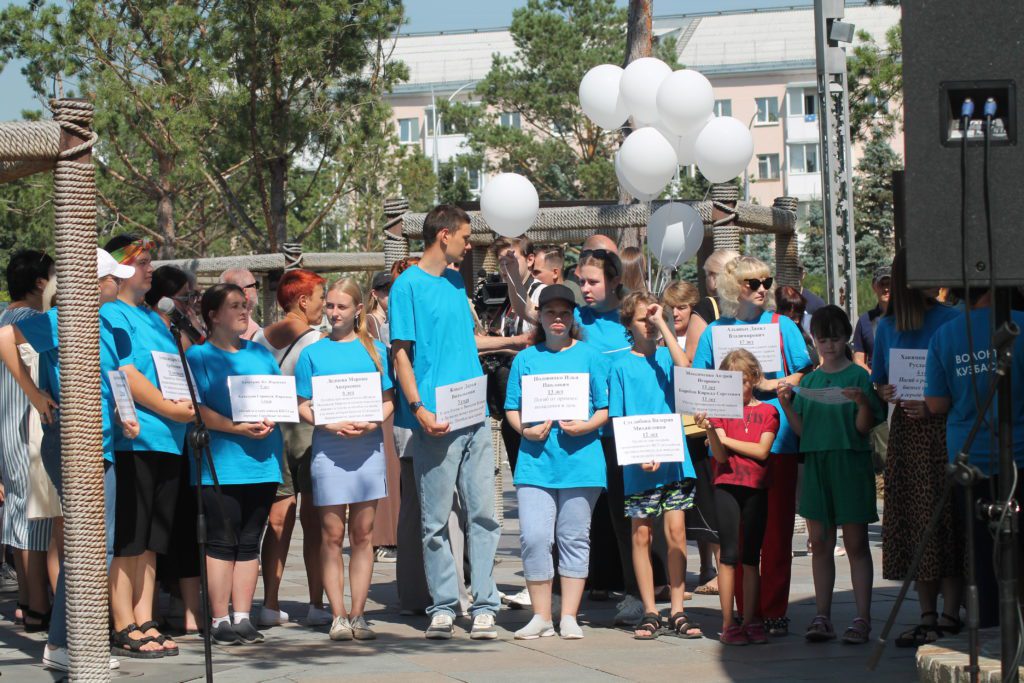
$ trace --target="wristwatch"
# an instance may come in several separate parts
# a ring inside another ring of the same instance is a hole
[[[418,411],[424,405],[422,401],[415,401],[409,404],[409,406],[412,414],[415,415]]]

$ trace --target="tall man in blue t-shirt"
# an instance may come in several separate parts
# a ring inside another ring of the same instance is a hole
[[[433,604],[427,611],[433,619],[425,634],[428,639],[450,639],[459,598],[455,560],[448,546],[447,525],[456,488],[467,517],[474,622],[470,636],[475,639],[497,638],[494,617],[500,605],[492,570],[500,532],[494,509],[494,457],[489,425],[482,423],[455,430],[436,419],[435,391],[439,387],[482,376],[469,303],[461,275],[448,266],[459,264],[470,249],[471,220],[464,210],[443,204],[428,213],[423,226],[424,253],[420,263],[405,270],[392,286],[389,303],[393,362],[401,393],[396,412],[396,425],[413,430],[410,445],[422,512],[422,534],[425,572]]]

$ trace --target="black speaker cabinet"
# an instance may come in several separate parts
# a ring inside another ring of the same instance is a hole
[[[908,252],[908,273],[911,284],[922,286],[955,285],[962,280],[961,224],[961,143],[966,133],[966,190],[967,276],[972,286],[987,285],[994,272],[996,286],[1024,285],[1024,151],[1022,147],[1020,116],[1024,108],[1024,3],[1019,0],[902,0],[905,145],[904,239]],[[989,263],[983,195],[983,121],[986,102],[995,106],[988,165],[993,262]],[[970,98],[975,110],[965,131],[960,120],[962,103]]]

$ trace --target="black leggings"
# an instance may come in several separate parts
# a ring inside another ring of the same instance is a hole
[[[742,564],[750,566],[759,566],[760,554],[766,528],[767,506],[768,498],[766,489],[756,489],[738,485],[723,484],[715,486],[714,496],[720,543],[720,563],[735,567],[740,559],[740,533],[742,527]]]
[[[208,538],[206,555],[215,559],[236,562],[255,560],[259,555],[259,542],[277,491],[277,483],[254,483],[250,484],[220,485],[220,496],[214,486],[202,486],[202,498],[207,524]]]

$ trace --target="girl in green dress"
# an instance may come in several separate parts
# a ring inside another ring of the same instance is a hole
[[[843,634],[844,643],[866,644],[870,631],[870,609],[873,573],[873,565],[868,542],[868,524],[878,521],[871,447],[868,435],[874,426],[886,418],[884,405],[875,393],[868,373],[851,361],[848,345],[853,329],[845,312],[837,306],[829,305],[815,312],[811,321],[811,331],[822,363],[819,368],[803,377],[798,387],[782,382],[778,391],[780,403],[794,431],[801,437],[800,450],[805,456],[804,478],[799,508],[801,515],[806,518],[812,547],[812,566],[817,613],[806,633],[807,641],[822,642],[836,638],[830,617],[835,578],[834,549],[837,529],[841,527],[850,566],[857,616]]]

